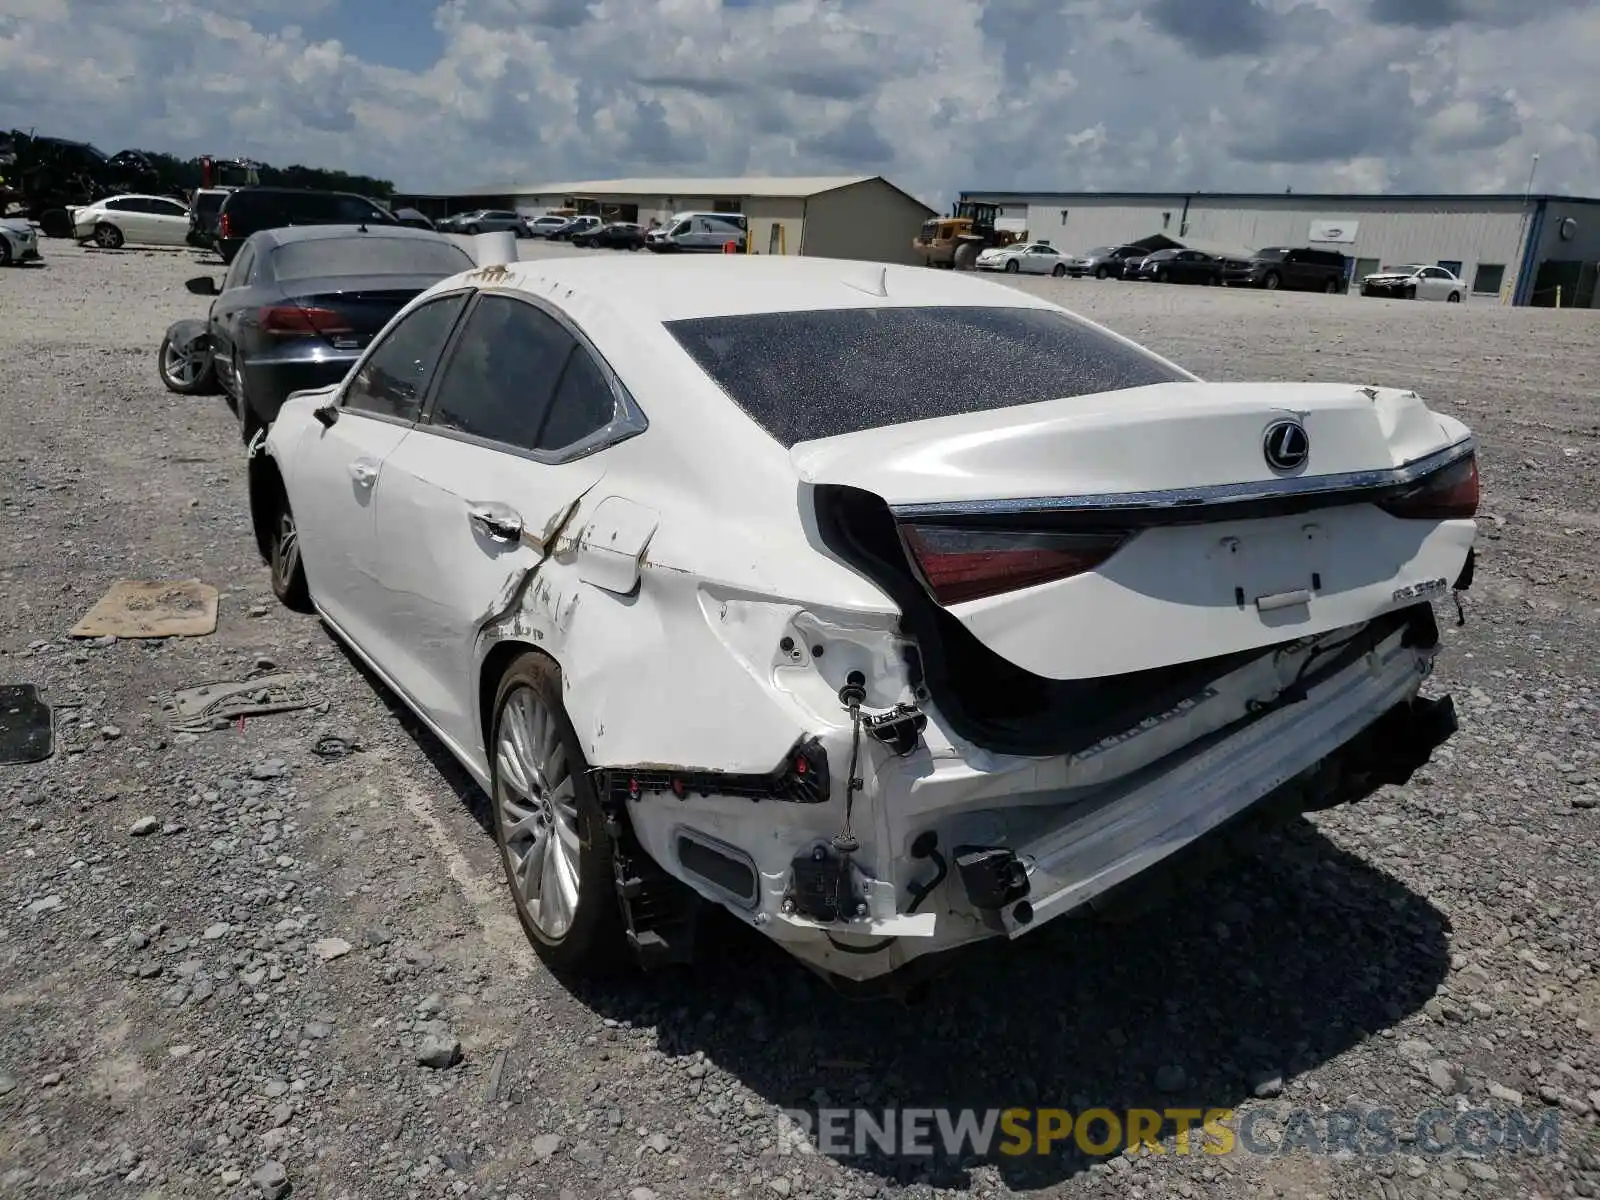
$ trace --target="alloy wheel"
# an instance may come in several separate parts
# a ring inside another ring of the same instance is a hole
[[[511,881],[532,925],[545,938],[557,942],[570,930],[579,900],[581,854],[575,783],[553,713],[534,689],[523,685],[506,698],[496,743],[496,800]]]
[[[295,574],[300,562],[300,554],[297,530],[292,512],[285,506],[280,512],[271,564],[272,578],[280,595],[287,592],[295,579]]]
[[[163,353],[162,362],[163,372],[174,382],[185,387],[193,386],[200,376],[204,366],[206,351],[197,348],[198,342],[182,344],[168,340]]]

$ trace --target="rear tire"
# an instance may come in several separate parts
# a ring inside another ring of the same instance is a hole
[[[12,260],[12,251],[8,240],[4,237],[0,235],[0,269],[10,265]]]
[[[115,226],[105,222],[101,222],[95,226],[93,233],[93,240],[96,246],[103,249],[116,250],[123,247],[125,240],[121,231]]]
[[[544,655],[529,652],[514,660],[496,688],[489,752],[495,836],[519,920],[539,956],[555,970],[588,976],[614,973],[629,961],[612,863],[612,844],[576,733],[563,707],[561,669]]]

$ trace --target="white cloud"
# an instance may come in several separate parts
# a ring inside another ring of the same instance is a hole
[[[0,0],[0,125],[183,154],[235,154],[377,174],[415,191],[482,183],[648,174],[880,172],[937,204],[965,186],[1024,188],[1521,190],[1531,154],[1540,153],[1540,188],[1600,194],[1600,122],[1590,81],[1600,50],[1600,7],[1580,0],[945,0],[931,8],[924,0],[446,0],[433,15],[431,62],[417,62],[418,32],[390,33],[390,5],[367,0]]]

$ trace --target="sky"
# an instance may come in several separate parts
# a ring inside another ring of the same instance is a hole
[[[443,0],[0,0],[0,124],[90,141],[109,153],[127,147],[339,168],[393,180],[402,191],[646,176],[881,174],[942,210],[967,190],[1522,192],[1537,152],[1536,191],[1600,196],[1600,2],[1568,0]]]

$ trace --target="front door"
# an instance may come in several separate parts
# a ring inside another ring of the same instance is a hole
[[[475,673],[480,630],[513,603],[529,571],[541,562],[582,496],[592,488],[605,471],[602,450],[620,408],[608,373],[554,312],[528,297],[487,292],[474,303],[444,364],[424,419],[386,462],[376,508],[376,537],[380,547],[410,546],[410,553],[385,553],[379,570],[388,626],[378,634],[389,644],[396,682],[458,748],[474,756],[481,750]]]
[[[379,585],[374,521],[375,499],[387,462],[412,430],[450,333],[469,295],[460,291],[428,302],[407,313],[366,355],[341,390],[333,424],[315,428],[291,449],[296,460],[285,465],[295,475],[293,490],[302,559],[313,596],[325,615],[372,658],[385,662],[391,652],[379,632],[392,628],[388,599]]]

